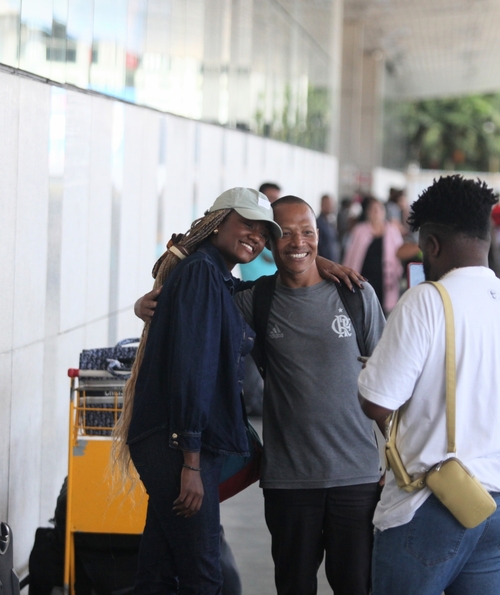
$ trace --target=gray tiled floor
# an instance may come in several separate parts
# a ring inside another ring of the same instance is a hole
[[[243,587],[243,595],[271,595],[275,593],[271,552],[271,542],[264,518],[264,506],[262,492],[258,484],[254,484],[233,498],[228,500],[221,505],[221,516],[227,540],[232,549],[239,568]],[[331,595],[332,591],[329,587],[322,567],[319,573],[318,595]],[[259,420],[252,419],[252,423],[258,432],[261,433],[261,425]]]

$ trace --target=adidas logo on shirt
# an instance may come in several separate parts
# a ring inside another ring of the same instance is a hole
[[[279,327],[277,324],[274,324],[270,332],[269,333],[269,337],[270,339],[274,339],[283,338],[284,336]]]

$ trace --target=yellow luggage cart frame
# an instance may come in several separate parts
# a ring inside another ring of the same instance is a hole
[[[74,595],[75,571],[75,555],[74,536],[75,532],[126,534],[142,534],[145,522],[147,503],[147,497],[141,483],[137,484],[131,493],[113,493],[110,470],[111,431],[121,412],[124,381],[104,371],[71,369],[67,371],[71,379],[71,392],[69,425],[68,484],[64,576],[64,593]]]

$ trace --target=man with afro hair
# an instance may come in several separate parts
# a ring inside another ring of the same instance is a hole
[[[488,267],[491,210],[498,200],[485,183],[454,175],[436,180],[412,206],[409,221],[412,230],[420,232],[419,245],[422,250],[426,280],[440,281],[450,296],[454,313],[456,359],[456,455],[500,504],[500,281]],[[372,595],[461,595],[498,595],[500,591],[500,508],[475,528],[466,529],[427,487],[408,493],[398,487],[392,471],[388,471],[385,486],[374,516],[376,530],[373,556]],[[361,406],[366,415],[382,426],[390,412],[399,409],[397,447],[411,479],[422,477],[432,466],[448,458],[445,395],[445,325],[443,303],[436,288],[426,283],[410,289],[402,298],[391,315],[381,339],[358,381]]]

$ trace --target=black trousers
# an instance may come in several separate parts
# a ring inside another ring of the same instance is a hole
[[[325,568],[328,581],[335,595],[369,595],[370,586],[373,531],[372,519],[379,498],[380,490],[378,483],[317,489],[264,489],[266,522],[272,537],[272,551],[275,567],[275,579],[278,595],[315,595],[317,591],[317,572],[325,554]]]

